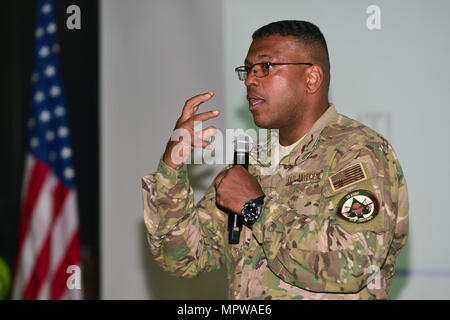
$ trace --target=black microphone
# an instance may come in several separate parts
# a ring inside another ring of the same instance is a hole
[[[235,137],[234,146],[234,165],[239,165],[243,166],[248,171],[249,159],[249,148],[250,150],[249,136],[245,135],[240,135]],[[239,243],[240,239],[240,233],[242,229],[243,220],[241,215],[236,214],[232,212],[229,212],[228,221],[229,240],[229,244],[235,244]]]

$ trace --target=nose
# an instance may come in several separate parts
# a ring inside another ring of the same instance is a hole
[[[248,73],[245,82],[244,82],[246,87],[248,87],[252,85],[257,85],[259,82],[259,78],[257,78],[252,69]]]

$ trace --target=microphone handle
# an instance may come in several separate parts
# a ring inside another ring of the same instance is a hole
[[[238,244],[240,240],[240,233],[242,229],[243,220],[241,215],[230,212],[228,218],[229,240],[229,244]],[[243,166],[248,171],[249,157],[249,152],[234,152],[234,165],[239,165]]]

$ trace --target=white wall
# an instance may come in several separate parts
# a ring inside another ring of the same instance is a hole
[[[147,252],[142,219],[140,177],[154,170],[185,100],[193,95],[210,90],[216,90],[216,98],[201,108],[207,109],[218,108],[222,110],[221,118],[214,122],[220,129],[252,126],[252,120],[245,106],[245,87],[235,79],[234,67],[242,64],[251,41],[251,34],[259,27],[269,22],[284,19],[308,20],[318,25],[327,39],[330,55],[332,77],[330,99],[341,113],[362,121],[387,137],[399,156],[409,188],[410,204],[410,238],[398,261],[398,269],[405,271],[393,281],[392,297],[402,299],[450,298],[450,254],[446,246],[450,221],[445,202],[450,190],[448,184],[450,173],[447,163],[450,155],[446,122],[450,114],[450,64],[448,59],[450,22],[447,16],[450,11],[450,2],[444,0],[424,1],[349,0],[342,2],[327,0],[314,1],[198,0],[185,1],[141,0],[127,1],[103,0],[101,10],[101,64],[102,68],[101,101],[102,235],[102,298],[126,299],[131,298],[225,298],[224,272],[205,276],[203,281],[173,280],[157,270]],[[192,165],[197,198],[211,181],[216,170]],[[366,26],[366,8],[374,3],[381,8],[381,30],[368,30]]]
[[[221,3],[207,0],[183,1],[106,0],[101,3],[101,176],[101,296],[105,299],[137,299],[175,297],[190,297],[188,293],[174,292],[172,296],[162,295],[161,291],[168,289],[183,291],[180,282],[163,274],[152,264],[145,237],[143,218],[140,179],[143,175],[154,172],[186,99],[199,93],[215,90],[217,94],[211,101],[201,106],[199,110],[223,109],[224,86],[222,77],[223,45],[221,29]],[[211,180],[214,173],[197,167],[194,172],[199,175],[205,174],[205,180]],[[211,122],[219,127],[224,122],[220,119]],[[201,181],[206,185],[212,181]],[[199,284],[188,282],[193,286]]]

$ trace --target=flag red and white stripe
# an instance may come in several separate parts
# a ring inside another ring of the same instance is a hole
[[[68,270],[69,266],[80,266],[79,237],[78,215],[76,201],[76,193],[62,184],[46,165],[32,156],[28,156],[27,160],[25,184],[25,195],[22,208],[19,234],[18,253],[16,261],[13,299],[82,299],[82,292],[78,289],[69,289],[67,282],[68,278],[71,274]]]

